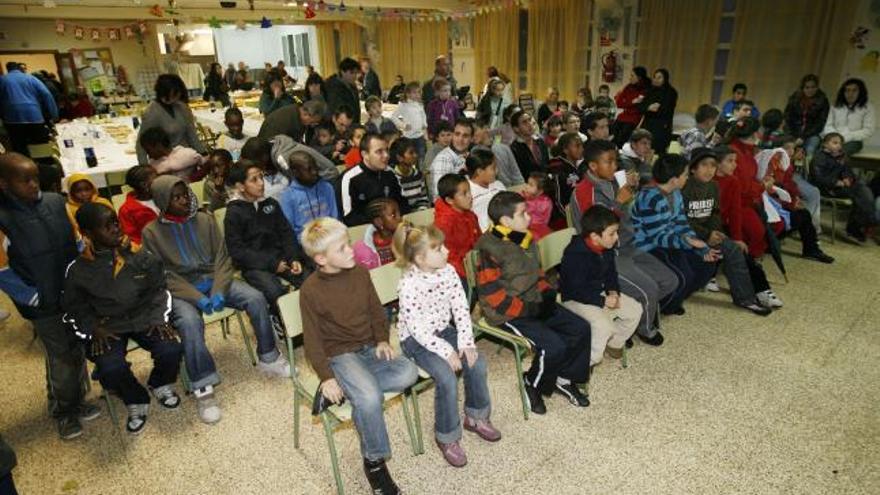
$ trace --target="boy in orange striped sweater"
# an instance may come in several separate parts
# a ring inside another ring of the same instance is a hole
[[[588,397],[580,392],[578,385],[587,382],[589,375],[589,355],[591,336],[589,324],[556,302],[556,292],[548,282],[540,266],[538,250],[528,229],[530,220],[524,200],[519,194],[506,191],[497,194],[489,203],[488,214],[495,226],[481,236],[475,247],[479,251],[477,282],[481,308],[488,322],[529,341],[534,349],[534,358],[531,366],[524,376],[531,412],[544,415],[546,408],[542,396],[550,396],[554,391],[566,397],[573,405],[584,407],[589,405]]]

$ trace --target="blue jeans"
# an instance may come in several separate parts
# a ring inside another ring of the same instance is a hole
[[[172,324],[179,332],[183,346],[185,366],[191,383],[192,390],[218,384],[220,380],[215,364],[204,340],[204,321],[200,310],[190,302],[174,297],[172,301]],[[266,363],[274,362],[280,356],[269,316],[269,308],[265,298],[259,291],[242,281],[234,280],[225,296],[227,307],[245,311],[250,319],[257,341],[257,351],[260,361]]]
[[[803,138],[803,144],[805,153],[808,157],[812,157],[815,153],[821,143],[821,139],[818,135],[814,135],[809,137]]]
[[[801,199],[812,218],[812,221],[817,233],[821,233],[821,220],[820,216],[821,210],[821,206],[820,192],[818,188],[810,183],[799,173],[794,173],[793,179],[799,190]]]
[[[337,355],[330,358],[330,367],[346,398],[351,404],[354,423],[359,435],[362,456],[368,460],[375,461],[386,459],[392,455],[383,413],[384,392],[401,392],[413,385],[417,378],[417,368],[411,361],[399,356],[389,362],[376,356],[376,346],[368,345],[357,351]]]
[[[462,429],[460,417],[457,411],[458,403],[458,382],[456,374],[445,359],[427,349],[410,337],[401,342],[401,346],[405,355],[411,359],[420,367],[429,373],[435,382],[435,436],[438,442],[447,444],[459,441],[462,435]],[[491,410],[490,399],[487,381],[487,365],[484,356],[480,353],[474,367],[469,367],[466,359],[462,358],[462,372],[465,390],[465,414],[470,418],[476,420],[488,420]],[[458,352],[457,331],[455,327],[450,326],[440,333],[439,337],[445,340]]]

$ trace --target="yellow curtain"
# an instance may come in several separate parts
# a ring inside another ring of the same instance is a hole
[[[756,0],[738,0],[734,28],[734,35],[725,80],[727,89],[737,82],[745,82],[749,88],[749,95],[762,110],[773,107],[784,108],[789,95],[799,88],[800,77],[811,72],[820,77],[820,87],[831,97],[838,84],[848,40],[847,26],[851,26],[859,5],[857,0],[812,0],[808,2]],[[785,26],[779,25],[782,18]]]
[[[343,58],[348,57],[356,59],[365,54],[363,31],[362,27],[352,22],[338,22],[336,26],[339,36],[340,53]]]
[[[650,73],[659,68],[667,68],[670,73],[670,82],[679,94],[677,112],[693,113],[699,105],[711,101],[712,86],[714,74],[714,63],[719,34],[722,4],[722,0],[642,0],[641,23],[638,34],[637,65],[645,66]]]
[[[449,51],[449,38],[447,21],[443,20],[439,22],[415,22],[411,23],[412,41],[412,62],[411,73],[414,80],[424,81],[430,78],[434,70],[434,61],[440,55],[447,55]]]
[[[519,8],[510,8],[477,16],[474,22],[474,39],[473,43],[475,55],[476,87],[474,91],[479,91],[485,84],[487,80],[485,71],[490,65],[498,68],[499,72],[510,78],[513,83],[513,90],[518,89],[519,71]]]
[[[527,60],[528,89],[540,100],[550,86],[559,87],[561,99],[573,101],[578,88],[584,84],[587,74],[588,27],[591,1],[583,0],[543,0],[530,2],[529,6]]]
[[[380,60],[374,61],[373,67],[377,72],[381,81],[394,81],[396,74],[401,74],[407,82],[418,76],[412,72],[413,56],[410,24],[409,20],[395,19],[389,19],[378,22],[377,33],[377,49],[380,54]]]
[[[336,50],[333,25],[330,23],[320,23],[316,25],[320,67],[316,70],[325,78],[326,78],[337,72],[338,62],[336,58]]]

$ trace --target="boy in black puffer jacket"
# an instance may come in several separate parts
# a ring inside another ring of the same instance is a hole
[[[261,292],[274,310],[277,299],[289,291],[279,279],[284,279],[298,289],[310,271],[304,266],[305,259],[292,230],[284,216],[280,204],[272,198],[263,198],[264,186],[262,179],[263,172],[258,163],[242,160],[231,168],[227,180],[227,186],[234,191],[232,200],[228,203],[224,224],[226,247],[235,267],[242,271],[242,275],[247,282]]]
[[[144,251],[132,253],[130,241],[122,234],[116,212],[100,203],[87,203],[76,213],[76,221],[88,242],[82,254],[68,267],[63,299],[66,321],[72,324],[75,334],[85,341],[86,356],[96,364],[96,375],[104,388],[120,396],[129,412],[126,428],[130,434],[139,434],[145,427],[150,400],[147,390],[137,381],[125,359],[129,338],[151,353],[155,365],[147,382],[157,401],[165,408],[171,409],[179,407],[180,399],[173,387],[178,375],[182,347],[176,338],[176,332],[169,324],[171,309],[171,293],[167,290],[162,260]]]

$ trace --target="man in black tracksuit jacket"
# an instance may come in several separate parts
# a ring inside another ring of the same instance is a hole
[[[362,138],[360,147],[362,156],[362,163],[346,171],[337,181],[336,190],[338,209],[344,223],[349,226],[354,226],[369,223],[370,219],[367,212],[367,205],[374,199],[385,197],[396,200],[402,214],[408,213],[409,209],[408,204],[402,196],[400,185],[395,174],[387,168],[389,155],[387,142],[378,135],[374,134],[367,134]]]

